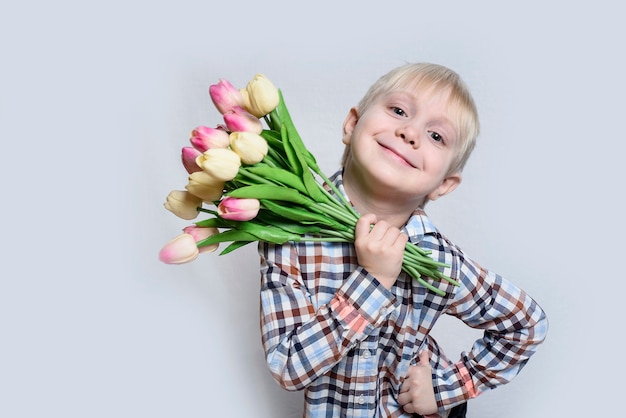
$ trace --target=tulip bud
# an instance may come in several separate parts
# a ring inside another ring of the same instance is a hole
[[[201,167],[198,166],[196,162],[197,157],[201,155],[202,153],[196,149],[192,147],[183,147],[182,150],[181,157],[183,165],[188,173],[190,174],[194,172],[201,171]]]
[[[253,199],[226,197],[219,204],[217,210],[219,216],[224,219],[239,221],[247,221],[255,218],[259,211],[260,207],[260,203],[258,199]]]
[[[206,173],[219,180],[224,181],[230,181],[237,175],[241,162],[240,156],[230,149],[214,148],[206,151],[197,158],[196,162]]]
[[[198,207],[201,207],[202,203],[202,199],[188,192],[188,191],[175,190],[170,192],[164,205],[166,209],[170,211],[180,218],[187,220],[195,219],[198,215]]]
[[[223,194],[224,182],[215,178],[203,171],[199,171],[190,174],[188,183],[185,187],[187,191],[206,202],[213,202],[219,200]]]
[[[259,135],[263,129],[263,125],[259,119],[241,107],[235,107],[232,111],[224,113],[223,117],[228,130],[231,132],[252,132]]]
[[[230,134],[230,145],[232,149],[240,158],[244,164],[254,164],[263,160],[263,158],[268,154],[268,146],[267,142],[264,138],[257,134],[249,132],[234,132]]]
[[[244,103],[243,97],[240,91],[234,87],[231,83],[226,80],[219,80],[218,83],[209,87],[209,94],[214,104],[220,113],[223,114],[232,110],[236,106],[243,107]]]
[[[191,225],[183,228],[183,232],[192,236],[197,244],[205,239],[210,237],[219,233],[219,229],[212,227],[199,227],[195,225]],[[198,247],[200,253],[209,252],[214,252],[220,245],[216,243],[211,245],[203,246]]]
[[[229,144],[228,134],[225,130],[217,128],[212,128],[203,126],[199,126],[192,131],[190,141],[194,148],[202,153],[212,148],[227,148]]]
[[[189,262],[197,258],[199,251],[193,236],[184,232],[170,241],[159,251],[159,260],[168,264],[180,264]]]
[[[247,85],[245,89],[241,89],[240,91],[244,101],[244,107],[252,114],[258,118],[261,118],[269,113],[276,108],[279,102],[279,96],[277,88],[273,85],[271,81],[261,74],[256,74],[254,78]]]

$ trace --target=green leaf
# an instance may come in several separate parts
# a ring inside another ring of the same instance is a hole
[[[290,202],[306,206],[310,206],[316,203],[296,190],[276,185],[257,184],[238,188],[228,192],[227,194],[229,197],[240,198],[247,198],[263,200],[273,200]]]
[[[272,225],[291,233],[302,235],[310,234],[315,235],[320,233],[321,229],[319,226],[313,225],[305,225],[295,221],[276,216],[270,210],[261,210],[255,219],[262,223]]]
[[[301,177],[305,171],[305,167],[303,167],[293,146],[290,142],[288,137],[287,128],[283,125],[281,128],[281,135],[283,146],[289,165],[290,171],[297,175]]]
[[[308,195],[317,202],[327,203],[329,199],[328,194],[323,191],[311,172],[308,162],[312,159],[316,169],[319,170],[312,155],[308,159],[304,156],[310,155],[294,125],[292,120],[282,98],[282,95],[279,90],[280,98],[278,108],[278,112],[282,121],[281,131],[281,135],[283,146],[292,169],[302,180],[307,190]]]
[[[215,218],[210,218],[200,221],[196,222],[195,225],[199,227],[204,227],[225,228],[230,228],[231,224],[231,222],[224,219],[217,217],[213,217]]]
[[[278,92],[279,94],[279,103],[276,110],[282,123],[287,129],[287,133],[292,144],[292,145],[302,156],[306,165],[310,168],[312,168],[316,173],[321,171],[318,166],[314,156],[305,146],[294,124],[283,98],[282,92],[279,88]]]
[[[197,242],[197,246],[206,246],[220,243],[224,242],[239,241],[256,241],[258,240],[256,236],[248,232],[234,229],[230,229],[211,236],[203,240]]]
[[[343,230],[346,228],[334,220],[324,215],[309,211],[306,209],[301,207],[287,206],[283,206],[269,200],[261,200],[262,207],[281,217],[283,217],[289,220],[310,224],[317,224],[322,225],[339,230]]]
[[[301,237],[300,235],[291,233],[283,230],[275,226],[267,225],[262,225],[251,222],[241,222],[238,229],[249,233],[261,240],[277,244],[282,244],[288,241],[299,241]]]
[[[301,178],[289,171],[281,168],[275,167],[264,166],[258,165],[260,166],[254,166],[246,167],[245,171],[262,177],[273,182],[281,184],[288,187],[294,188],[302,193],[306,193],[307,190],[302,181]]]
[[[228,245],[219,255],[224,255],[229,253],[250,243],[255,241],[235,241]]]
[[[274,130],[270,130],[264,129],[261,133],[260,135],[268,141],[268,145],[282,149],[282,141],[281,136],[279,131]]]
[[[289,168],[289,165],[280,134],[280,132],[272,130],[265,130],[261,132],[261,136],[267,140],[268,146],[268,154],[265,158],[264,161],[271,159],[278,165],[285,168]]]

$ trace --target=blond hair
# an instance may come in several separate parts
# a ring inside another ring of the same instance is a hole
[[[448,92],[448,99],[449,105],[454,111],[454,117],[453,122],[459,136],[459,145],[456,151],[456,155],[447,174],[460,173],[463,169],[475,145],[479,130],[479,120],[476,106],[467,86],[457,73],[450,69],[441,65],[429,63],[413,63],[397,67],[381,77],[372,85],[357,106],[357,116],[359,117],[377,100],[384,94],[395,90],[409,88],[419,90],[430,88]],[[350,147],[347,145],[342,158],[342,166],[346,163],[350,155]]]

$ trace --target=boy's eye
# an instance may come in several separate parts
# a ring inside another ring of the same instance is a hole
[[[439,133],[432,131],[434,132],[430,132],[430,134],[431,138],[438,142],[443,142],[443,138]]]
[[[402,109],[394,106],[394,107],[391,108],[394,113],[400,116],[406,116],[406,112]]]

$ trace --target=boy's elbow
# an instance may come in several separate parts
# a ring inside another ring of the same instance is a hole
[[[538,335],[539,343],[545,341],[549,327],[549,322],[545,312],[542,311],[542,314],[539,320],[537,325],[538,331]]]
[[[309,382],[304,380],[302,376],[295,374],[291,368],[287,364],[282,361],[276,361],[277,357],[269,356],[267,358],[267,365],[272,376],[281,388],[288,391],[296,391],[303,390]],[[282,358],[279,355],[278,358]]]
[[[303,385],[299,385],[294,382],[293,380],[289,379],[285,379],[281,377],[275,377],[275,379],[281,388],[287,391],[294,392],[302,390],[305,388]]]
[[[538,345],[544,342],[546,338],[549,326],[548,318],[543,310],[540,308],[536,314],[536,320],[534,320],[531,329],[530,339],[533,345]]]
[[[305,389],[306,386],[300,378],[295,378],[289,377],[287,373],[277,373],[271,372],[274,379],[282,389],[290,392],[294,392],[299,391]]]

